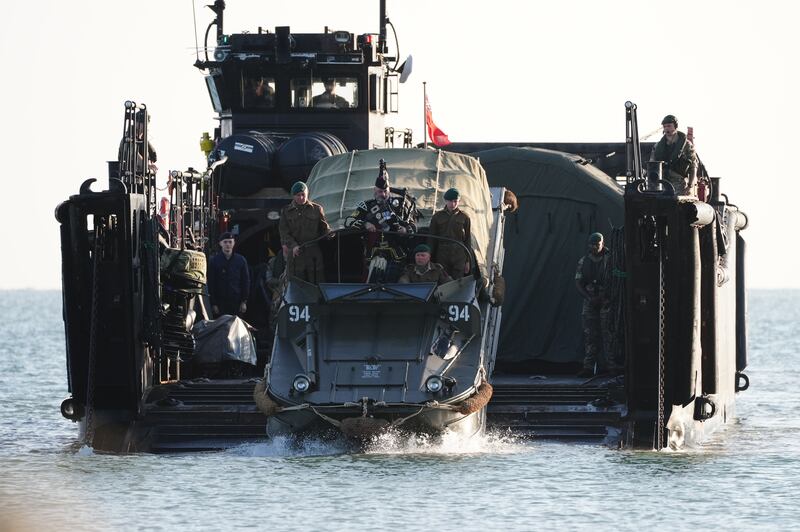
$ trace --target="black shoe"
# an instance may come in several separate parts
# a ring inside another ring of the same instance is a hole
[[[577,377],[582,378],[586,378],[593,377],[594,375],[592,368],[582,368],[576,375]]]

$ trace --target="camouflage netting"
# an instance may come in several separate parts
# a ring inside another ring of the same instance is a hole
[[[534,148],[499,148],[475,153],[485,170],[490,186],[503,186],[516,193],[520,209],[506,218],[504,275],[506,288],[497,361],[497,368],[502,369],[532,361],[575,362],[582,360],[581,299],[575,287],[574,276],[578,259],[587,252],[586,243],[591,232],[599,231],[608,236],[612,226],[621,227],[624,219],[623,192],[609,176],[574,155]]]
[[[475,158],[465,155],[441,151],[417,149],[375,149],[344,154],[325,158],[315,165],[307,181],[309,188],[309,197],[323,206],[328,221],[333,229],[343,228],[345,219],[352,214],[357,203],[373,198],[373,189],[378,172],[380,158],[386,161],[390,187],[408,189],[409,194],[415,197],[422,216],[417,225],[421,228],[427,227],[434,212],[444,208],[443,194],[448,189],[454,187],[460,191],[460,208],[471,217],[473,245],[480,268],[484,272],[490,237],[489,230],[492,223],[491,198],[484,170]]]

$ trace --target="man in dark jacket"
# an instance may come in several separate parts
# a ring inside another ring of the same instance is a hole
[[[452,240],[444,240],[440,238],[432,238],[428,241],[432,249],[434,262],[441,264],[453,279],[459,279],[470,271],[470,263],[469,256],[459,242],[469,249],[471,248],[471,222],[469,216],[459,209],[460,195],[458,189],[452,188],[445,192],[444,196],[445,202],[445,208],[435,213],[430,222],[430,234],[439,237],[445,237]]]
[[[696,195],[696,189],[698,160],[693,146],[684,133],[677,130],[678,122],[674,115],[667,115],[662,121],[664,134],[662,138],[656,145],[651,155],[651,161],[662,161],[668,163],[668,170],[667,179],[673,184],[676,194]]]
[[[208,287],[214,318],[224,314],[235,315],[243,315],[247,310],[247,300],[249,296],[250,284],[250,276],[248,264],[243,256],[233,252],[235,244],[234,237],[230,232],[220,234],[219,243],[221,251],[213,256],[208,263]]]

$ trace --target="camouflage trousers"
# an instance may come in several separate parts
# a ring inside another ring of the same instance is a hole
[[[616,364],[612,357],[611,310],[608,305],[593,305],[588,301],[584,301],[581,315],[584,340],[585,355],[582,367],[594,370],[596,363],[598,371],[616,369]]]
[[[305,248],[301,248],[300,254],[295,257],[291,255],[291,250],[288,258],[287,269],[288,274],[308,282],[316,284],[325,282],[324,275],[324,267],[322,253],[318,246],[313,245]]]

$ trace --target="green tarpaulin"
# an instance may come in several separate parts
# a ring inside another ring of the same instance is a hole
[[[490,186],[503,186],[513,191],[519,199],[519,210],[506,218],[504,275],[507,285],[498,355],[498,367],[537,360],[551,362],[572,362],[582,360],[581,299],[575,288],[574,277],[577,261],[587,250],[587,238],[592,232],[599,231],[607,235],[612,227],[621,227],[624,217],[623,192],[610,177],[577,156],[548,150],[529,148],[499,148],[475,153],[486,172]]]
[[[335,229],[343,228],[346,217],[352,215],[358,201],[371,200],[381,158],[385,160],[391,188],[408,188],[408,193],[416,198],[418,208],[423,217],[417,223],[419,228],[427,227],[434,212],[444,208],[443,192],[452,187],[458,188],[461,196],[460,208],[470,216],[471,222],[473,246],[481,271],[486,272],[485,264],[490,238],[489,231],[492,221],[491,199],[485,173],[476,159],[467,155],[423,149],[376,149],[349,153],[325,158],[315,165],[307,181],[309,188],[309,197],[324,208],[328,222]]]

